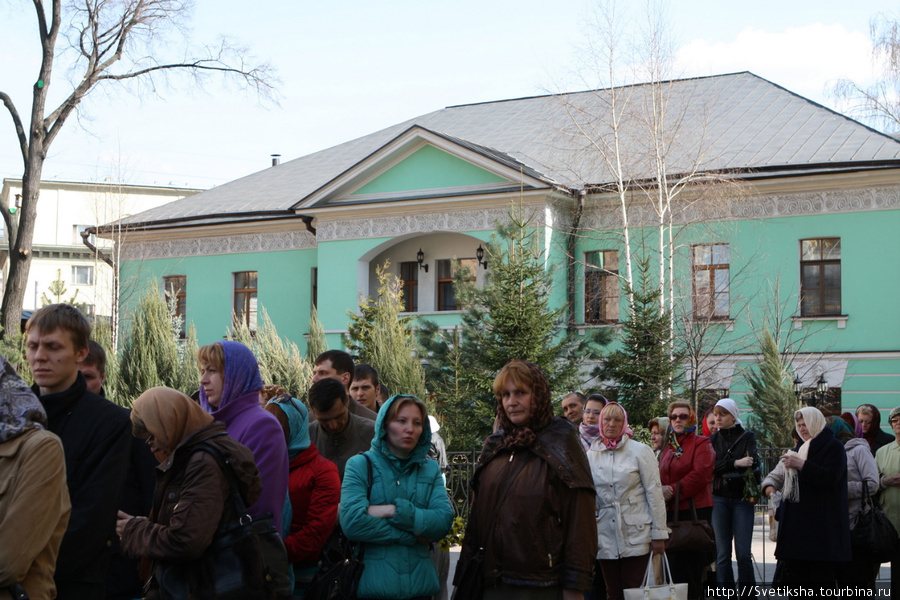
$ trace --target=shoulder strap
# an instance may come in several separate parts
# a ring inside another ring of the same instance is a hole
[[[226,478],[229,485],[232,502],[238,515],[242,516],[247,514],[247,507],[240,493],[240,486],[233,468],[229,460],[223,456],[221,452],[213,446],[204,443],[195,447],[195,451],[202,451],[208,453],[215,459]]]
[[[726,452],[726,454],[730,455],[739,442],[747,435],[748,435],[749,431],[745,430],[735,441],[728,449]]]

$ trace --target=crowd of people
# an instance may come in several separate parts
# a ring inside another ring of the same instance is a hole
[[[37,310],[25,326],[25,353],[35,385],[29,387],[3,357],[0,374],[0,598],[85,600],[175,597],[179,585],[189,598],[216,598],[213,540],[244,511],[255,521],[270,523],[283,539],[295,598],[302,598],[318,570],[323,547],[338,534],[358,544],[365,567],[357,588],[357,599],[449,599],[448,557],[437,544],[451,530],[453,512],[446,484],[446,452],[437,421],[419,398],[401,393],[390,396],[372,366],[355,363],[348,353],[333,349],[317,357],[307,398],[294,398],[275,382],[264,386],[254,352],[240,343],[223,340],[198,350],[198,391],[191,397],[163,386],[146,390],[127,410],[104,399],[105,354],[90,338],[90,324],[76,308],[60,303]],[[640,587],[648,566],[665,554],[674,580],[687,584],[689,598],[702,598],[708,587],[751,593],[756,583],[751,546],[758,498],[766,497],[778,520],[775,584],[873,587],[880,564],[851,543],[851,533],[869,496],[876,496],[891,522],[900,530],[900,407],[887,417],[894,436],[882,432],[878,408],[864,404],[853,413],[827,417],[813,406],[795,412],[796,447],[784,454],[773,471],[764,475],[754,432],[744,427],[737,403],[724,397],[699,420],[691,403],[671,401],[664,416],[631,426],[625,407],[600,395],[566,394],[556,415],[547,378],[535,364],[514,358],[499,371],[492,386],[496,399],[495,432],[485,439],[472,480],[469,513],[455,584],[475,572],[484,585],[484,599],[622,600],[625,589]],[[710,523],[715,543],[701,548],[667,548],[673,523],[699,521]],[[900,588],[900,555],[891,562],[891,590]],[[650,445],[635,440],[635,425],[649,429]],[[260,575],[260,598],[275,597]]]

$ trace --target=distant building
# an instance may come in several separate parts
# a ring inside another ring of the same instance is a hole
[[[113,270],[83,243],[82,232],[87,228],[129,217],[133,214],[177,200],[201,191],[196,189],[102,183],[42,181],[33,241],[33,253],[23,310],[31,311],[42,306],[42,297],[52,301],[67,301],[74,296],[77,303],[83,303],[87,313],[109,317],[113,303]],[[4,221],[0,221],[0,294],[3,289],[8,271],[8,241]],[[16,207],[16,196],[22,193],[22,179],[4,178],[0,192],[10,207]],[[89,238],[100,250],[109,253],[121,237],[114,234],[108,239]],[[51,291],[51,285],[58,280],[63,282],[66,292],[58,298]]]
[[[316,305],[331,346],[336,348],[361,295],[375,293],[375,268],[390,259],[390,270],[402,280],[408,313],[450,327],[460,323],[453,287],[452,259],[459,258],[479,284],[490,271],[476,257],[512,201],[522,204],[534,218],[554,279],[552,302],[568,309],[579,329],[619,328],[628,310],[620,276],[625,270],[620,210],[613,185],[617,176],[601,150],[618,142],[626,155],[633,248],[655,244],[658,218],[650,203],[656,166],[639,111],[660,90],[666,95],[669,123],[678,123],[678,133],[666,141],[666,174],[674,181],[693,169],[709,175],[704,184],[688,185],[676,201],[679,242],[673,259],[684,318],[678,336],[703,323],[717,344],[701,386],[713,398],[726,392],[740,401],[750,391],[742,373],[755,360],[765,319],[778,313],[783,331],[795,332],[790,361],[804,388],[813,388],[822,375],[829,382],[829,410],[870,402],[886,411],[900,403],[900,276],[900,142],[754,75],[746,72],[616,89],[619,103],[627,100],[636,114],[621,114],[619,136],[612,138],[610,89],[448,107],[122,220],[129,235],[121,250],[123,287],[151,283],[179,289],[184,318],[196,325],[201,345],[220,339],[235,317],[255,327],[258,307],[263,305],[281,333],[302,346],[312,306]]]

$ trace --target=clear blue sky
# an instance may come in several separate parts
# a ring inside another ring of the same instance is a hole
[[[188,85],[139,96],[97,91],[83,105],[82,118],[70,121],[53,146],[43,174],[47,180],[122,180],[128,183],[210,187],[268,167],[271,153],[281,153],[285,161],[346,141],[406,119],[450,105],[584,89],[571,75],[578,65],[591,3],[587,0],[462,0],[451,3],[428,0],[336,0],[328,2],[197,0],[190,39],[195,43],[212,42],[223,33],[247,45],[255,56],[274,65],[281,80],[279,104],[261,103],[253,96],[215,84],[201,90]],[[833,105],[825,90],[839,76],[864,81],[870,78],[868,23],[873,14],[893,7],[881,1],[759,0],[753,4],[702,0],[671,0],[668,11],[679,52],[679,76],[693,76],[748,70],[823,104]],[[31,3],[0,2],[0,90],[10,93],[24,116],[30,111],[30,87],[37,72],[39,57]],[[23,169],[8,115],[0,106],[0,177],[20,177]],[[66,85],[64,73],[55,73],[54,91]],[[618,0],[635,5],[639,0]]]

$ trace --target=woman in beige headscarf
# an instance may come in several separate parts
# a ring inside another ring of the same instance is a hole
[[[203,566],[204,555],[220,525],[239,518],[232,504],[228,480],[214,457],[207,452],[199,449],[200,445],[209,446],[219,452],[231,465],[239,483],[239,491],[246,505],[251,504],[259,495],[261,488],[258,472],[251,451],[228,436],[223,423],[216,421],[194,401],[177,390],[157,386],[147,391],[135,401],[132,412],[133,434],[147,442],[161,464],[157,468],[157,485],[150,517],[132,516],[120,511],[116,529],[121,539],[123,551],[130,557],[150,559],[153,563],[151,593],[157,588],[161,566],[183,564],[190,580],[191,597],[206,597],[213,582],[203,580],[203,573],[211,573],[210,569]]]

